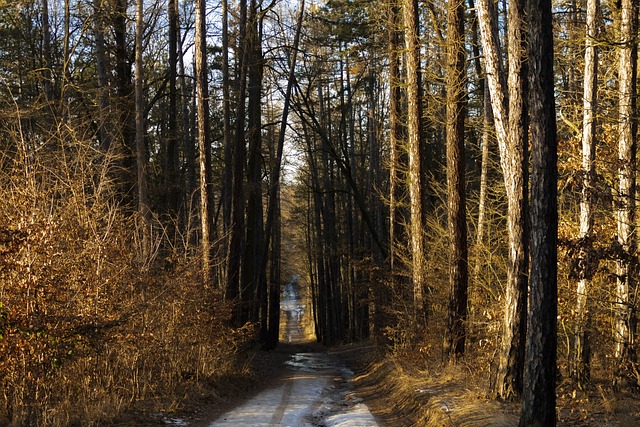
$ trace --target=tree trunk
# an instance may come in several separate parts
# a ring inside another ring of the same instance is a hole
[[[238,300],[240,293],[240,273],[244,250],[244,202],[245,198],[243,178],[244,172],[244,164],[246,160],[245,123],[246,105],[245,101],[248,60],[247,15],[247,7],[246,0],[240,0],[239,40],[238,47],[238,67],[239,71],[238,92],[235,132],[235,145],[233,161],[232,194],[232,202],[227,271],[227,283],[225,299],[236,304],[234,311],[232,322],[235,326],[242,326],[241,306]]]
[[[43,37],[42,41],[43,65],[42,67],[43,71],[43,82],[45,98],[47,101],[51,101],[53,92],[52,83],[52,63],[51,40],[51,29],[49,19],[49,9],[48,0],[42,0],[42,9],[41,13],[42,21],[42,33]]]
[[[98,129],[98,135],[100,146],[103,152],[106,153],[112,148],[112,133],[108,125],[110,123],[109,104],[108,90],[107,61],[104,33],[105,31],[104,25],[103,6],[101,0],[94,0],[93,4],[94,8],[94,32],[95,42],[96,68],[99,116]]]
[[[144,66],[143,61],[143,0],[137,0],[136,7],[136,28],[135,35],[136,45],[135,64],[136,68],[135,79],[135,108],[136,142],[137,176],[138,198],[138,208],[142,231],[142,261],[145,267],[150,260],[151,254],[151,213],[148,200],[147,177],[147,158],[145,142],[145,109],[143,93]]]
[[[231,112],[229,60],[228,0],[222,0],[222,91],[223,97],[222,101],[223,125],[224,168],[223,184],[222,191],[223,215],[223,228],[225,235],[229,231],[231,222],[232,189],[233,177],[233,147],[231,135]]]
[[[411,243],[414,308],[417,322],[425,316],[424,293],[426,274],[426,263],[424,247],[424,226],[423,222],[424,208],[423,203],[422,164],[423,147],[421,141],[421,114],[419,95],[419,42],[417,30],[417,0],[404,0],[404,19],[405,41],[407,53],[407,100],[408,104],[407,115],[408,148],[409,154],[409,183],[410,209],[410,233]]]
[[[593,212],[593,192],[595,181],[595,162],[596,146],[595,141],[596,119],[597,83],[597,65],[598,57],[595,41],[597,34],[597,17],[599,6],[599,0],[587,0],[586,24],[583,108],[582,163],[583,183],[580,205],[580,266],[576,305],[576,322],[570,367],[570,375],[576,381],[578,388],[583,388],[590,377],[590,315],[588,307],[588,299],[589,285],[593,270],[592,262]]]
[[[399,28],[400,22],[398,0],[391,0],[389,4],[388,16],[389,38],[388,44],[389,56],[389,84],[390,88],[389,101],[389,128],[390,162],[389,193],[390,197],[389,206],[389,256],[392,278],[395,282],[398,273],[400,260],[399,254],[407,243],[405,225],[408,220],[404,207],[406,203],[405,196],[406,192],[404,172],[407,168],[406,152],[404,149],[401,101],[402,91],[400,77],[400,66],[401,36]]]
[[[636,189],[636,107],[637,42],[636,38],[637,0],[622,0],[621,5],[619,67],[619,139],[618,168],[619,192],[617,219],[618,242],[621,250],[620,258],[617,263],[616,275],[617,277],[615,309],[614,341],[615,345],[614,354],[616,361],[616,382],[626,375],[625,371],[636,362],[635,335],[636,324],[635,305],[635,296],[634,264],[632,260],[636,250],[636,244],[634,220]]]
[[[168,51],[169,67],[169,111],[168,124],[167,155],[166,164],[167,170],[166,175],[167,207],[169,214],[174,214],[179,210],[180,186],[178,180],[178,124],[177,73],[178,63],[177,56],[179,23],[178,18],[177,0],[168,0],[168,7],[169,31]]]
[[[263,252],[264,224],[262,196],[262,121],[261,107],[263,64],[261,44],[261,24],[259,16],[258,6],[255,0],[251,0],[248,32],[249,36],[248,91],[248,133],[247,137],[249,145],[247,173],[247,201],[245,250],[242,271],[241,299],[243,306],[243,320],[249,320],[257,323],[260,319],[260,308],[263,302],[266,303],[266,285],[265,278],[262,274],[262,258],[268,252]],[[266,324],[262,322],[262,338],[266,338]]]
[[[118,126],[121,130],[122,137],[121,154],[122,158],[123,174],[120,184],[120,193],[125,206],[132,207],[135,201],[131,195],[135,184],[134,158],[132,154],[136,151],[135,118],[132,113],[134,109],[131,65],[129,61],[129,56],[127,38],[127,0],[116,0],[115,9],[113,16],[113,27],[115,46],[116,76],[116,84],[118,99],[119,122]]]
[[[531,257],[529,311],[524,390],[520,426],[540,426],[553,427],[556,423],[556,377],[557,315],[557,239],[558,223],[557,200],[557,162],[556,117],[554,94],[552,12],[551,0],[527,0],[528,38],[529,83],[530,87],[529,102],[531,117],[531,202]]]
[[[210,157],[209,136],[208,76],[206,56],[206,0],[196,0],[195,8],[196,20],[195,25],[196,29],[195,48],[197,99],[198,137],[199,159],[200,183],[199,187],[200,193],[201,246],[202,256],[203,279],[205,286],[210,285],[212,269],[211,262],[211,226],[212,220],[210,215],[209,194]]]
[[[509,66],[508,95],[499,48],[497,17],[493,8],[493,2],[486,0],[480,0],[477,6],[489,88],[507,198],[507,223],[509,246],[509,257],[505,301],[505,317],[498,371],[496,381],[496,394],[503,399],[510,399],[522,393],[522,381],[526,327],[527,265],[528,261],[526,220],[527,204],[527,136],[525,98],[526,100],[526,87],[523,45],[522,0],[509,3]]]
[[[448,313],[448,326],[445,350],[452,358],[463,354],[465,346],[468,290],[468,268],[466,210],[464,134],[466,109],[465,73],[464,20],[464,4],[458,0],[449,0],[448,4],[447,67],[446,143],[448,202],[448,208],[450,295]]]

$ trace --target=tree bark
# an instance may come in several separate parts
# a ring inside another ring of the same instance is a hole
[[[134,102],[134,97],[132,81],[132,73],[127,46],[127,0],[115,0],[115,9],[113,15],[113,27],[115,47],[116,75],[116,84],[118,99],[119,122],[117,125],[121,130],[122,139],[120,149],[122,158],[123,176],[120,182],[120,193],[124,205],[130,208],[134,205],[135,201],[131,195],[135,186],[134,156],[136,149],[135,123]]]
[[[197,97],[198,138],[200,182],[199,188],[200,194],[201,245],[202,257],[203,279],[205,286],[210,285],[212,269],[211,262],[211,226],[212,220],[210,215],[209,196],[209,180],[211,160],[210,161],[209,131],[208,80],[206,54],[206,0],[196,0],[195,8],[196,22],[195,54]]]
[[[231,112],[229,60],[228,0],[222,0],[222,91],[223,97],[222,101],[223,125],[224,171],[222,192],[223,214],[223,227],[225,234],[229,231],[231,222],[231,216],[233,173],[233,147],[231,135]]]
[[[582,170],[583,176],[580,206],[580,233],[579,237],[581,242],[579,279],[576,292],[576,320],[570,368],[570,374],[580,389],[590,380],[590,315],[588,305],[588,299],[589,285],[593,269],[591,256],[593,231],[593,190],[595,182],[595,162],[596,146],[595,142],[597,89],[597,68],[598,54],[595,41],[597,34],[597,17],[599,6],[599,0],[587,0],[586,19],[586,25],[583,106],[582,151]]]
[[[410,228],[413,292],[416,320],[421,319],[425,316],[424,297],[424,292],[426,276],[426,263],[424,247],[424,226],[423,221],[424,207],[422,178],[423,174],[422,167],[423,147],[421,141],[421,114],[419,95],[419,40],[417,30],[417,0],[404,0],[403,6],[404,18],[405,41],[407,53],[406,59],[407,77],[407,123],[409,162]]]
[[[104,25],[103,6],[101,0],[93,0],[94,12],[93,11],[94,20],[94,32],[95,42],[96,68],[99,116],[98,129],[98,136],[102,152],[107,153],[112,147],[112,133],[109,127],[110,118],[109,109],[108,83],[107,68],[107,60],[104,34],[105,30]]]
[[[263,61],[261,43],[261,25],[257,2],[251,0],[250,5],[249,27],[248,100],[248,132],[247,136],[249,147],[247,173],[247,200],[245,249],[242,272],[241,298],[243,306],[243,321],[249,320],[257,323],[260,319],[260,308],[266,301],[266,279],[262,272],[262,258],[268,252],[263,252],[264,224],[262,196],[262,118],[261,107]],[[266,317],[262,317],[262,337],[266,339]],[[262,310],[263,316],[267,313]]]
[[[505,316],[499,364],[495,387],[497,396],[507,400],[522,393],[522,381],[526,327],[527,264],[528,263],[526,218],[527,206],[527,131],[525,98],[526,100],[526,67],[524,63],[523,10],[522,0],[509,2],[509,61],[508,94],[500,53],[497,19],[492,2],[488,0],[480,0],[477,6],[489,88],[507,198],[507,223],[509,246],[509,257],[505,301]]]
[[[177,74],[178,62],[177,57],[179,22],[177,4],[177,0],[168,0],[168,6],[169,32],[168,48],[169,70],[169,108],[168,127],[167,150],[167,158],[166,162],[167,170],[166,177],[167,205],[169,214],[174,214],[178,211],[180,195],[180,186],[178,180],[178,104],[177,81]]]
[[[400,53],[401,49],[400,14],[398,0],[391,0],[388,6],[388,23],[389,77],[390,92],[389,97],[389,123],[390,165],[389,192],[390,196],[389,209],[390,221],[389,236],[389,258],[392,277],[394,281],[398,272],[400,260],[399,254],[407,243],[407,239],[405,225],[408,221],[408,216],[405,209],[406,202],[405,197],[406,193],[405,178],[403,171],[407,170],[407,155],[404,144],[403,126],[401,122],[402,112],[401,104],[402,90],[402,84],[400,74]]]
[[[445,350],[453,358],[463,355],[465,347],[468,291],[468,264],[466,210],[464,137],[466,109],[465,74],[464,19],[464,3],[459,0],[448,0],[447,67],[446,135],[447,180],[448,196],[449,264],[450,295],[448,313],[448,326]]]
[[[234,311],[232,322],[235,326],[242,326],[241,306],[238,300],[240,293],[240,273],[244,250],[244,200],[245,202],[243,177],[244,171],[244,164],[246,160],[245,123],[246,105],[245,100],[247,83],[248,51],[247,24],[247,7],[246,0],[240,0],[240,12],[238,54],[239,55],[238,64],[239,77],[238,82],[238,93],[235,130],[235,143],[233,163],[231,220],[229,238],[229,245],[227,269],[227,284],[225,298],[236,305]]]
[[[529,103],[531,115],[531,169],[531,256],[529,310],[524,389],[520,426],[541,426],[552,427],[556,425],[556,393],[557,299],[557,240],[558,222],[557,199],[557,150],[554,91],[552,13],[551,0],[527,0],[528,37],[529,85]]]
[[[135,42],[136,46],[135,63],[136,68],[135,77],[135,108],[136,142],[137,176],[138,198],[138,208],[142,231],[142,260],[145,266],[150,259],[151,255],[151,212],[148,199],[147,174],[147,158],[145,140],[145,109],[143,91],[144,68],[143,59],[143,0],[137,0],[136,7],[136,21]]]
[[[637,25],[637,0],[621,0],[619,64],[619,147],[617,224],[618,240],[621,251],[616,270],[617,281],[616,290],[614,335],[616,367],[616,383],[624,376],[627,369],[636,362],[635,336],[636,322],[634,294],[636,286],[633,273],[634,264],[633,259],[637,246],[635,234],[636,160],[636,86],[637,64],[637,41],[635,33]]]

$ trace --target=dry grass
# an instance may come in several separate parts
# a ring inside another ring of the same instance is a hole
[[[2,129],[15,138],[12,142],[15,151],[4,150],[0,164],[0,425],[19,426],[54,426],[119,424],[126,413],[176,411],[196,394],[209,394],[215,398],[215,383],[239,373],[238,357],[249,343],[254,331],[247,329],[235,331],[227,326],[229,309],[216,289],[203,285],[197,254],[191,251],[188,237],[194,230],[186,230],[185,235],[168,237],[161,221],[154,221],[154,245],[149,257],[143,260],[135,218],[129,209],[121,206],[116,192],[119,160],[94,149],[92,141],[81,141],[73,134],[55,135],[36,150],[18,132]]]

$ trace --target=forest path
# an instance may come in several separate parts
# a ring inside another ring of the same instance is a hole
[[[279,426],[302,427],[375,427],[380,426],[362,400],[354,395],[352,384],[353,373],[332,355],[324,352],[296,352],[291,355],[282,374],[273,387],[262,391],[243,404],[224,414],[208,425],[212,427],[235,426]]]
[[[273,387],[267,388],[234,409],[224,414],[208,425],[209,427],[240,426],[255,427],[264,426],[311,427],[376,427],[380,425],[360,398],[354,396],[352,383],[353,373],[336,356],[328,353],[320,346],[312,342],[306,337],[301,323],[305,313],[305,307],[298,298],[296,287],[289,284],[284,289],[281,305],[284,323],[284,328],[281,338],[284,343],[279,346],[278,352],[288,354],[284,369],[275,381]]]

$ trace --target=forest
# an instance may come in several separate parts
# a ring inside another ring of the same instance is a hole
[[[423,363],[462,364],[487,380],[486,394],[497,401],[521,402],[520,425],[557,425],[557,396],[636,395],[640,382],[637,350],[638,248],[636,228],[638,11],[637,0],[0,0],[0,425],[106,425],[141,404],[166,410],[217,379],[234,375],[248,353],[272,350],[279,344],[281,291],[293,276],[310,293],[316,340],[327,346],[369,341],[387,354]]]

